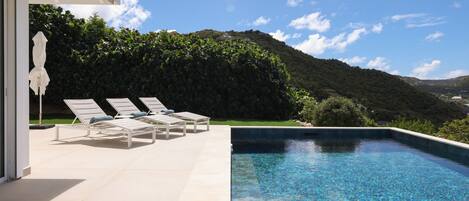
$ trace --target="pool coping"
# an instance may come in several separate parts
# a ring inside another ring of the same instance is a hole
[[[399,128],[393,127],[295,127],[273,126],[231,126],[232,129],[253,129],[253,128],[257,129],[261,128],[262,129],[295,129],[312,130],[310,129],[319,130],[328,130],[332,129],[337,130],[386,130],[395,131],[417,137],[435,141],[446,144],[450,145],[455,146],[469,150],[469,144],[467,144],[455,141],[437,137],[426,134],[416,132]]]
[[[301,133],[302,130],[307,131],[330,131],[330,133],[322,133],[319,135],[323,136],[336,134],[341,135],[347,134],[356,135],[356,131],[371,131],[373,132],[364,132],[357,135],[367,137],[374,136],[388,136],[400,142],[436,155],[438,155],[469,166],[469,144],[462,143],[425,134],[398,128],[392,127],[287,127],[265,126],[231,126],[231,142],[233,143],[240,134],[239,131],[245,130],[247,137],[243,140],[254,140],[263,139],[265,134],[276,136],[288,137],[289,136],[301,136],[301,134],[305,135],[311,133]],[[289,130],[301,131],[293,135],[284,133]],[[257,132],[264,130],[264,134],[253,133],[254,129]],[[378,133],[374,133],[373,131],[381,131]]]

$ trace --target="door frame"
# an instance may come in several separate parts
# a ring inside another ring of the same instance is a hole
[[[0,71],[1,69],[0,76],[2,77],[2,81],[0,84],[0,91],[1,97],[0,103],[3,103],[0,109],[0,137],[0,141],[1,145],[0,146],[3,150],[1,150],[1,154],[0,158],[3,159],[0,163],[1,167],[0,169],[3,169],[2,176],[0,176],[0,183],[5,182],[7,178],[6,163],[6,150],[7,152],[5,140],[6,138],[5,132],[6,133],[4,125],[4,116],[5,106],[4,102],[5,98],[4,88],[5,84],[5,62],[4,57],[5,45],[4,40],[5,42],[5,33],[4,35],[5,25],[5,1],[2,1],[2,3],[0,3],[0,32],[0,47]]]

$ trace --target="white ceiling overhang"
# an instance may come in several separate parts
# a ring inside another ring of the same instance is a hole
[[[120,0],[29,0],[29,3],[32,4],[81,4],[100,5],[116,5],[120,4]]]

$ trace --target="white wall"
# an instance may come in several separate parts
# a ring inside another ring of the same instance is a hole
[[[17,38],[16,43],[17,49],[16,62],[17,66],[16,71],[16,111],[17,115],[16,118],[17,140],[17,177],[25,176],[24,173],[29,175],[30,169],[30,150],[29,127],[29,85],[28,81],[29,73],[29,5],[28,0],[16,0],[17,8],[16,17],[16,33]]]
[[[28,0],[5,0],[6,11],[5,26],[5,47],[4,51],[5,65],[5,115],[4,113],[5,122],[6,164],[7,178],[12,179],[20,178],[29,172],[30,153],[29,140],[29,129],[28,125],[29,117],[29,103],[28,82],[29,60],[29,35]]]

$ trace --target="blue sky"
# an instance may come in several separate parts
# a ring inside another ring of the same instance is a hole
[[[318,58],[336,58],[355,66],[378,69],[389,73],[428,79],[440,79],[469,74],[469,64],[466,60],[469,56],[469,1],[465,0],[456,1],[436,0],[381,1],[371,0],[217,0],[189,1],[166,0],[121,0],[122,6],[64,6],[80,17],[86,17],[96,13],[104,18],[110,26],[135,28],[144,33],[154,31],[167,30],[187,33],[204,29],[213,29],[223,31],[232,30],[241,31],[253,29],[269,33],[276,39],[284,41],[289,45]]]

